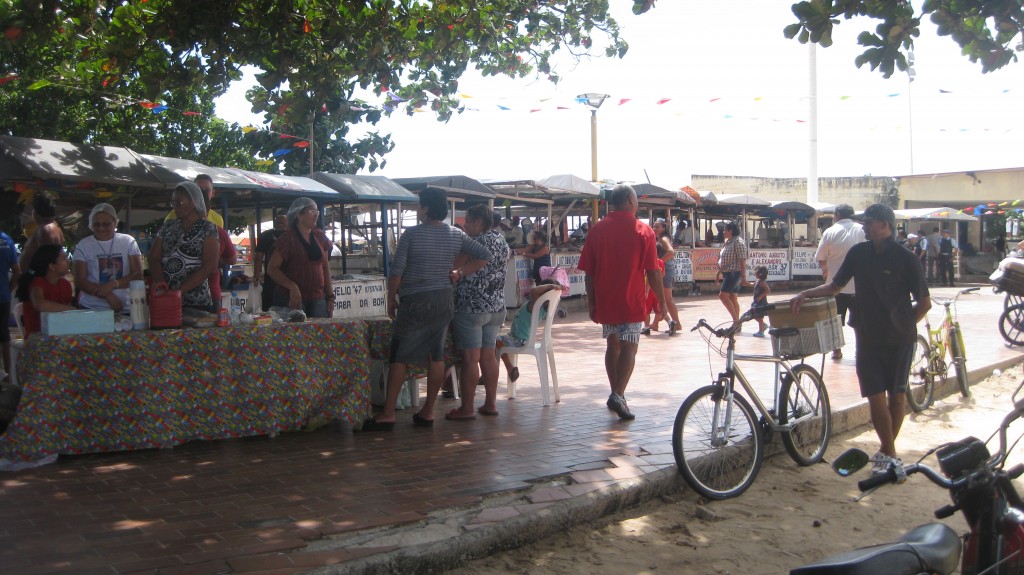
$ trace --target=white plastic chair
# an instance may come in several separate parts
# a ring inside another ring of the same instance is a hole
[[[16,340],[12,338],[10,346],[11,362],[11,372],[9,375],[9,380],[12,386],[18,387],[17,376],[17,358],[21,350],[24,346],[25,341],[24,330],[22,319],[22,302],[16,302],[13,306],[11,312],[14,316],[19,332],[20,338]]]
[[[549,364],[550,366],[550,381],[553,388],[555,402],[560,402],[556,365],[552,341],[552,323],[558,308],[558,303],[562,294],[561,290],[551,290],[541,296],[534,304],[531,314],[530,335],[522,347],[502,347],[498,352],[502,354],[509,354],[512,366],[517,366],[518,355],[523,354],[533,355],[537,363],[541,385],[542,401],[543,406],[550,405],[549,376]],[[540,311],[547,305],[548,312],[544,322],[543,335],[539,342],[537,336],[539,324]],[[516,385],[506,373],[506,381],[509,399],[515,399],[516,393]]]

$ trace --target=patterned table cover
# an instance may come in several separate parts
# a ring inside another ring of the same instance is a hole
[[[32,336],[19,356],[18,369],[23,392],[15,419],[0,440],[0,457],[14,461],[32,461],[53,455],[168,447],[198,439],[213,439],[268,434],[298,429],[312,417],[338,418],[353,424],[371,413],[368,377],[370,334],[383,329],[373,320],[338,321],[334,320],[264,326],[146,331],[54,337]]]

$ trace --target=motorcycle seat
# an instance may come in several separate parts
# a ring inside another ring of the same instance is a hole
[[[961,539],[954,530],[942,523],[932,523],[919,526],[907,532],[896,542],[861,548],[827,557],[814,563],[798,567],[790,571],[790,575],[909,575],[921,573],[931,573],[948,574],[957,569],[961,550]]]

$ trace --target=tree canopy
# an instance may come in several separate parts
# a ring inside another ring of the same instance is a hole
[[[374,124],[397,107],[362,101],[360,95],[375,95],[407,109],[428,108],[444,121],[459,109],[458,78],[473,65],[486,75],[539,76],[558,82],[552,57],[564,49],[579,58],[598,50],[607,56],[622,56],[627,49],[606,0],[162,0],[11,0],[0,5],[0,131],[24,135],[137,147],[146,152],[190,157],[202,161],[223,144],[235,145],[283,163],[286,173],[300,173],[310,169],[309,154],[313,152],[315,169],[343,173],[379,168],[393,145],[389,137],[372,132],[352,142],[349,129],[360,123]],[[238,126],[213,125],[211,104],[248,65],[259,68],[258,85],[247,94],[254,112],[264,114],[272,130],[242,132]],[[310,142],[282,154],[283,135]],[[648,9],[653,2],[638,2],[637,12]],[[138,108],[139,101],[166,108]],[[163,112],[165,118],[153,119],[154,111]]]
[[[908,69],[907,51],[913,47],[913,40],[919,36],[922,18],[929,16],[940,36],[950,36],[961,48],[963,54],[973,62],[982,64],[982,72],[990,72],[1017,60],[1016,53],[1024,50],[1020,39],[1024,28],[1024,9],[1020,0],[924,0],[919,15],[908,0],[805,0],[792,5],[792,11],[799,21],[786,27],[784,33],[787,38],[796,38],[802,43],[813,42],[826,47],[832,45],[832,30],[841,20],[862,16],[880,20],[873,33],[864,30],[858,37],[858,43],[867,49],[854,60],[857,66],[870,65],[872,70],[879,70],[888,78],[897,70],[904,71]]]

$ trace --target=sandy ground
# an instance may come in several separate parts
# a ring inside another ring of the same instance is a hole
[[[858,503],[851,500],[858,492],[855,481],[869,475],[866,469],[853,478],[841,478],[824,464],[801,469],[785,454],[766,460],[754,485],[737,499],[708,503],[688,489],[605,518],[602,522],[573,528],[562,536],[473,562],[453,573],[606,574],[610,575],[660,573],[715,574],[781,574],[815,559],[856,547],[890,541],[914,526],[934,521],[932,511],[950,502],[948,494],[921,475],[912,476],[906,484],[883,487]],[[923,413],[908,416],[896,444],[904,461],[917,460],[930,448],[971,435],[987,440],[1011,406],[1011,396],[1022,378],[1022,367],[1018,366],[990,377],[973,388],[973,398],[968,402],[951,395]],[[826,461],[854,446],[874,454],[878,441],[872,429],[864,428],[832,439]],[[960,514],[943,521],[962,534],[968,527]],[[1024,446],[1018,445],[1011,454],[1009,464],[1024,462]],[[1010,443],[1024,431],[1023,421],[1010,428]]]

